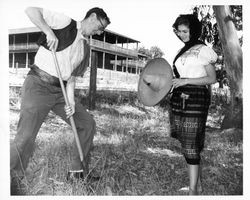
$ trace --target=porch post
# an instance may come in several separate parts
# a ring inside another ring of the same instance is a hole
[[[12,62],[12,68],[15,68],[15,51],[13,51],[12,59],[13,57]],[[15,36],[14,34],[13,41],[13,50],[15,50]]]
[[[26,34],[27,36],[26,51],[26,61],[25,68],[28,68],[28,49],[29,51],[28,47],[29,39],[29,34]]]

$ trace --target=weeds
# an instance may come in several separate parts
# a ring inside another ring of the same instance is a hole
[[[96,120],[97,128],[97,133],[94,139],[94,147],[90,167],[91,171],[101,176],[101,181],[92,183],[75,181],[72,185],[66,181],[66,174],[70,166],[70,153],[74,138],[70,127],[58,117],[52,113],[49,114],[39,132],[36,142],[36,149],[26,171],[26,187],[27,195],[117,195],[187,195],[187,192],[179,190],[188,185],[187,166],[181,152],[180,144],[169,136],[169,125],[168,112],[159,106],[153,107],[144,107],[137,102],[132,105],[127,103],[113,104],[98,102],[96,111],[90,111]],[[204,192],[203,190],[202,195],[243,195],[243,168],[242,131],[238,129],[230,129],[222,131],[218,129],[219,118],[214,118],[210,112],[209,124],[206,134],[206,140],[204,152],[202,154],[202,161],[203,171],[202,175]],[[10,110],[11,120],[10,125],[12,140],[15,133],[18,117],[18,109]]]

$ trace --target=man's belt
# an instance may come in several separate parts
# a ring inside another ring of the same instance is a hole
[[[31,70],[29,71],[27,75],[34,75],[38,77],[43,81],[50,84],[51,85],[58,87],[60,87],[60,83],[59,78],[56,77],[51,75],[37,67],[36,65],[34,65],[30,66]],[[66,87],[67,81],[63,81],[65,87]]]

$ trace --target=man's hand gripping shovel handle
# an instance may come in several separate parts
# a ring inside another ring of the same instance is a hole
[[[70,122],[74,135],[74,136],[76,143],[80,158],[82,164],[83,170],[85,170],[87,166],[83,158],[83,153],[80,142],[77,132],[77,131],[74,120],[73,116],[70,116],[69,118]],[[66,106],[70,106],[68,98],[63,82],[61,74],[59,67],[58,61],[56,55],[55,50],[52,50],[52,53],[56,69],[57,73],[60,83],[60,84],[63,94],[66,105]]]

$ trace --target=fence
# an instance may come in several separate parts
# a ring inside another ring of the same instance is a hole
[[[97,86],[97,90],[112,90],[131,91],[136,91],[139,78],[139,75],[126,72],[122,72],[105,69],[102,69],[98,68],[97,71],[97,81],[96,79]],[[22,86],[22,85],[27,74],[29,70],[29,68],[9,68],[9,85],[12,86]],[[87,68],[87,69],[83,77],[78,77],[76,83],[76,88],[79,89],[85,89],[89,87],[90,75],[90,68]]]

